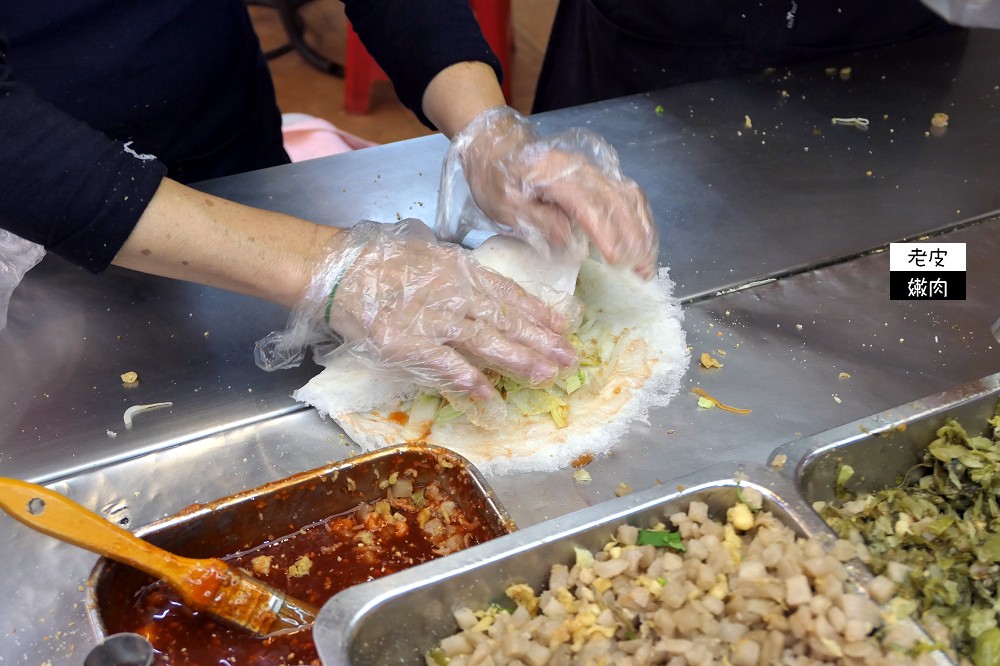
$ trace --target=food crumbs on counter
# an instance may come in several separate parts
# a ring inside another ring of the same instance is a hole
[[[870,121],[866,118],[860,117],[835,117],[831,119],[831,123],[835,125],[853,126],[863,130],[867,130]]]
[[[623,482],[616,485],[615,492],[616,496],[620,497],[633,493],[633,488],[627,483]]]
[[[173,402],[161,402],[142,405],[134,405],[125,410],[123,417],[123,420],[127,429],[132,429],[132,424],[133,416],[140,413],[173,406]]]
[[[702,352],[700,358],[700,363],[702,367],[707,369],[714,368],[722,368],[722,364],[716,359],[706,352]]]
[[[942,128],[947,127],[949,123],[949,115],[945,113],[936,113],[932,116],[931,123],[932,127]]]
[[[661,105],[657,105],[654,110],[657,115],[663,115],[664,113],[664,107]]]
[[[844,372],[840,372],[838,376],[838,379],[843,380],[850,379],[851,377],[850,373]]]
[[[107,429],[106,432],[108,437],[113,439],[117,437],[117,432]]]
[[[210,334],[209,331],[205,331],[203,334],[204,337],[207,338],[208,338]]]
[[[307,576],[312,566],[312,561],[307,555],[303,555],[287,568],[287,576],[297,578]]]
[[[831,394],[834,400],[837,404],[841,404],[842,402],[841,398],[836,394]]]
[[[831,76],[836,76],[839,70],[835,67],[826,67],[824,71],[826,75]]]
[[[711,409],[715,407],[715,403],[707,397],[699,397],[697,403],[699,408],[706,409]]]
[[[699,406],[702,406],[702,399],[706,399],[720,409],[733,413],[746,415],[751,413],[751,409],[738,408],[727,405],[715,398],[707,394],[702,388],[695,387],[690,390],[696,395],[700,396],[699,401]]]
[[[580,468],[575,471],[572,476],[575,482],[581,484],[586,484],[591,483],[593,479],[591,475],[586,469]]]
[[[721,356],[725,357],[727,354],[726,350],[718,349],[715,352]]]
[[[584,453],[575,459],[570,463],[573,468],[579,468],[583,467],[587,465],[593,461],[593,455],[588,453]]]
[[[783,469],[787,463],[788,459],[787,454],[777,454],[773,459],[770,464],[772,468],[779,470]]]
[[[852,74],[852,67],[844,67],[839,70],[839,75],[842,80],[846,80],[850,78]]]
[[[749,115],[745,115],[744,118],[744,127],[749,128],[747,129],[752,129],[752,123],[751,119]]]

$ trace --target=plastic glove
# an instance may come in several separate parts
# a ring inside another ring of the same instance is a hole
[[[480,368],[490,368],[533,387],[547,384],[576,362],[576,352],[562,334],[574,323],[579,308],[567,298],[564,312],[546,305],[509,280],[479,265],[469,250],[436,241],[428,228],[417,220],[406,220],[393,226],[364,221],[332,238],[327,262],[314,277],[302,302],[293,310],[287,330],[273,333],[257,345],[257,364],[267,370],[298,365],[308,344],[320,358],[343,340],[343,346],[331,353],[351,353],[367,360],[378,373],[435,389],[474,423],[486,427],[500,427],[507,413],[506,404]]]
[[[0,228],[0,331],[6,327],[9,301],[14,290],[23,278],[24,274],[39,262],[45,256],[45,249],[41,246]]]
[[[453,139],[445,163],[439,197],[435,235],[447,241],[460,242],[471,229],[486,229],[522,237],[544,254],[554,247],[579,257],[586,256],[588,239],[609,264],[626,267],[648,280],[655,274],[658,250],[658,236],[647,199],[637,184],[622,174],[616,152],[605,140],[587,130],[575,129],[549,137],[539,137],[525,118],[509,107],[497,107],[481,113]],[[474,203],[467,201],[466,186]]]
[[[996,0],[922,0],[923,4],[954,25],[977,28],[1000,28],[1000,1]]]

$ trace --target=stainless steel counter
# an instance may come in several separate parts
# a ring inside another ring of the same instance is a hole
[[[992,219],[1000,209],[1000,116],[1000,32],[959,33],[738,79],[705,83],[537,116],[545,132],[582,124],[607,137],[619,150],[625,171],[646,187],[662,234],[662,260],[669,265],[685,308],[685,329],[694,352],[724,350],[723,369],[690,368],[681,396],[634,428],[615,453],[590,465],[594,483],[577,486],[568,472],[494,477],[489,480],[517,522],[527,525],[611,498],[620,481],[638,489],[722,461],[762,461],[778,445],[1000,370],[1000,348],[988,331],[1000,308],[1000,222]],[[194,502],[212,499],[356,453],[337,427],[288,397],[317,370],[312,366],[267,375],[253,365],[253,341],[285,322],[282,309],[241,296],[116,270],[95,278],[50,257],[30,273],[13,298],[8,329],[0,333],[0,474],[52,484],[86,505],[142,525]],[[333,224],[349,224],[359,219],[433,218],[443,138],[429,137],[205,183],[205,191]],[[0,589],[10,601],[0,623],[0,664],[80,663],[94,640],[85,620],[83,582],[96,558],[31,532],[4,516],[0,518],[0,556],[6,563]],[[889,242],[934,233],[968,245],[968,299],[963,302],[889,302],[887,255],[876,251]],[[699,408],[685,389],[695,384],[728,403],[754,410],[746,416]],[[129,405],[173,401],[173,408],[138,415],[128,431],[121,416]],[[830,124],[830,117],[862,116],[871,120],[868,131]],[[951,115],[944,133],[930,133],[930,117],[938,111]],[[118,375],[138,371],[140,386],[126,389]],[[853,68],[849,80],[825,74],[827,66]]]

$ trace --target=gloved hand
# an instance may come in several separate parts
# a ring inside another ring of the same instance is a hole
[[[469,250],[437,241],[426,226],[414,219],[391,225],[363,222],[332,237],[327,261],[314,277],[302,302],[293,311],[286,331],[272,333],[257,345],[257,362],[264,370],[298,365],[308,344],[321,356],[343,341],[336,353],[352,353],[369,361],[377,372],[439,390],[444,397],[474,423],[486,427],[500,427],[507,413],[506,404],[480,368],[490,368],[532,387],[552,382],[559,372],[576,363],[576,352],[563,335],[579,314],[577,305],[567,297],[563,309],[546,305],[513,282],[479,265]]]
[[[43,247],[3,229],[0,229],[0,331],[6,326],[9,301],[14,290],[18,285],[26,272],[38,263],[46,255]]]
[[[509,107],[495,107],[480,114],[452,140],[442,177],[435,234],[445,240],[459,242],[471,228],[482,228],[522,237],[542,253],[551,248],[561,248],[577,256],[586,256],[588,239],[609,264],[623,266],[648,279],[655,274],[658,250],[658,236],[646,196],[636,183],[622,174],[617,154],[607,142],[587,130],[576,129],[549,137],[539,137],[526,119]],[[470,211],[463,200],[460,168],[463,172],[477,210]]]

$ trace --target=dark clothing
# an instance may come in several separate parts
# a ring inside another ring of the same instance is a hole
[[[882,45],[950,28],[947,23],[916,0],[839,0],[835,2],[788,0],[722,0],[708,3],[677,0],[560,0],[538,83],[533,111],[540,112],[745,72],[754,72],[811,58]]]
[[[193,182],[289,162],[281,141],[281,121],[268,68],[243,0],[62,0],[32,4],[22,0],[0,0],[0,225],[96,273],[107,267],[127,238],[165,175],[183,182]],[[426,84],[444,67],[464,60],[481,60],[499,68],[465,0],[344,0],[353,25],[394,82],[401,100],[426,122],[419,107]]]
[[[500,62],[483,37],[468,0],[343,0],[347,16],[367,49],[389,77],[401,102],[429,127],[434,128],[422,111],[422,95],[433,77],[448,66],[462,61],[477,61],[489,63],[502,83],[503,73]]]

